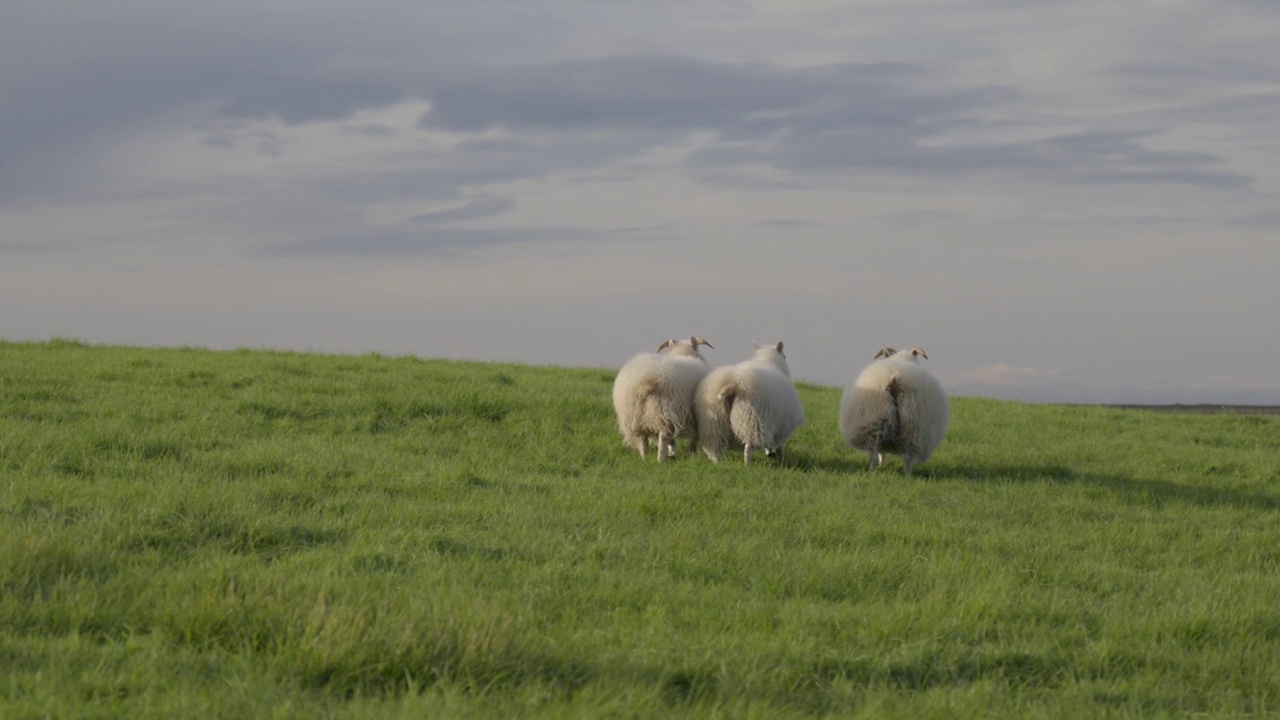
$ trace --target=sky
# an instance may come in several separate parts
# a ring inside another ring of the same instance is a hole
[[[232,0],[180,4],[166,0],[5,0],[0,46],[0,338],[162,346],[245,347],[614,367],[671,337],[704,336],[712,366],[745,360],[752,343],[783,340],[794,379],[831,386],[846,385],[882,346],[925,348],[928,366],[951,393],[1042,402],[1280,404],[1280,233],[1280,3],[1264,0],[832,0],[735,1]]]

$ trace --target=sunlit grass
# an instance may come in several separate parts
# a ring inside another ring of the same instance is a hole
[[[685,455],[661,467],[622,446],[609,404],[612,371],[347,356],[94,347],[67,342],[0,344],[0,689],[2,717],[496,717],[658,717],[1255,716],[1280,710],[1280,424],[1274,418],[1029,405],[957,397],[948,439],[915,478],[902,478],[900,460],[869,474],[862,454],[843,448],[834,426],[839,388],[800,387],[809,420],[788,446],[788,466],[720,464]]]

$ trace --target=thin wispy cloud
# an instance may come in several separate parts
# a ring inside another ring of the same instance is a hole
[[[563,226],[486,229],[458,228],[437,228],[421,229],[402,227],[389,228],[380,232],[364,226],[357,232],[325,236],[260,247],[261,252],[267,256],[308,255],[336,255],[400,257],[447,254],[458,251],[479,250],[496,246],[529,243],[583,242],[599,235],[587,229]]]
[[[962,211],[939,209],[920,209],[888,213],[876,216],[874,219],[891,227],[902,228],[913,228],[947,224],[961,220],[966,217],[966,213]]]
[[[781,228],[815,228],[822,227],[822,223],[796,218],[777,218],[758,221],[755,224],[759,226]]]
[[[1061,368],[1042,369],[1029,366],[1022,366],[1001,362],[950,373],[945,377],[949,382],[962,386],[1015,386],[1035,384],[1045,380],[1057,380],[1067,376]]]
[[[509,198],[495,197],[487,197],[477,199],[456,207],[415,215],[407,219],[407,223],[423,225],[438,225],[475,220],[500,215],[509,211],[515,206],[515,202]]]

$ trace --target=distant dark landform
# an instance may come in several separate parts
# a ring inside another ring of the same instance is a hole
[[[1182,413],[1229,413],[1259,415],[1280,415],[1280,406],[1268,405],[1230,405],[1208,404],[1104,404],[1100,406],[1127,409],[1147,410],[1159,412]]]

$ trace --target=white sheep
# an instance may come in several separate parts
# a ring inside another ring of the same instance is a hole
[[[885,452],[904,456],[904,475],[911,476],[915,464],[926,461],[944,438],[949,420],[949,408],[946,394],[937,379],[917,362],[919,357],[928,358],[921,348],[899,351],[882,347],[873,360],[842,393],[838,428],[848,446],[868,451],[871,470],[881,466]]]
[[[699,442],[709,458],[718,464],[726,448],[743,447],[744,463],[749,466],[756,449],[763,449],[768,454],[776,454],[780,462],[785,460],[785,442],[805,420],[802,403],[790,376],[781,341],[771,346],[761,347],[753,341],[754,355],[747,361],[713,370],[702,380],[695,398]]]
[[[714,347],[701,337],[691,336],[686,340],[667,340],[660,345],[656,353],[641,353],[628,360],[619,371],[613,386],[613,401],[619,427],[625,443],[637,449],[645,459],[649,442],[656,439],[659,463],[676,454],[676,437],[684,435],[690,438],[696,452],[696,422],[693,399],[696,388],[709,371],[708,365],[698,350],[699,345]]]

